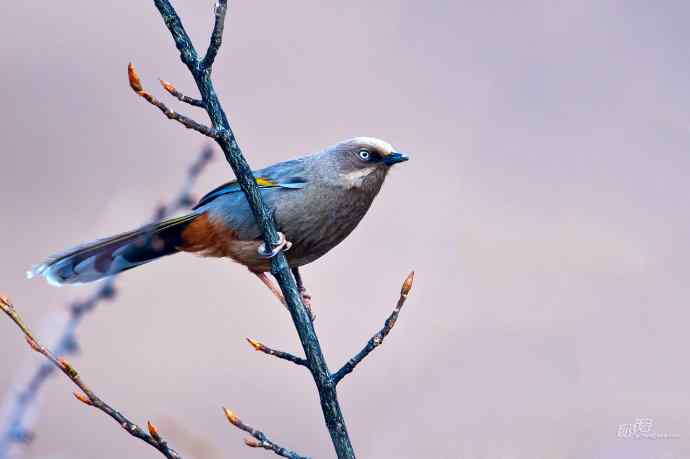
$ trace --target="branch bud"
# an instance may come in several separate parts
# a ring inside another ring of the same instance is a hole
[[[57,358],[58,362],[60,366],[70,377],[70,378],[74,378],[78,375],[77,371],[73,368],[69,362],[63,358]]]
[[[251,437],[245,437],[244,440],[245,445],[249,447],[256,448],[260,447],[261,445],[261,443],[255,439]]]
[[[406,278],[403,283],[401,289],[401,296],[406,297],[407,297],[412,288],[414,279],[415,272],[411,271]]]
[[[41,348],[40,347],[32,337],[26,336],[25,338],[28,345],[36,352],[41,352]]]
[[[4,308],[2,309],[8,308],[12,308],[10,299],[8,297],[0,295],[0,305]]]
[[[251,346],[257,351],[259,351],[262,349],[263,345],[259,342],[251,338],[246,338],[246,339]]]
[[[81,402],[89,406],[93,406],[93,404],[89,397],[84,394],[81,393],[73,392],[74,397]]]
[[[224,413],[229,422],[234,425],[235,425],[236,427],[240,420],[238,416],[232,411],[226,408],[223,408]]]
[[[160,79],[159,80],[164,89],[169,93],[174,96],[176,91],[176,90],[172,84],[164,80]]]
[[[147,426],[149,433],[155,440],[159,442],[161,439],[157,428],[152,422],[148,421],[147,422]]]
[[[132,63],[129,63],[128,68],[128,75],[130,87],[137,93],[143,92],[143,87],[141,83],[140,79]]]

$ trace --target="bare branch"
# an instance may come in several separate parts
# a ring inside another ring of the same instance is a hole
[[[289,353],[277,350],[270,348],[259,342],[255,340],[250,338],[245,338],[248,342],[255,350],[293,363],[297,365],[308,367],[306,359],[301,358]]]
[[[56,369],[49,360],[38,366],[28,381],[8,402],[8,417],[5,430],[0,437],[0,458],[6,457],[12,444],[23,443],[34,437],[26,425],[27,415],[36,402],[43,386],[54,373]],[[94,310],[98,305],[104,301],[112,300],[116,294],[116,277],[111,277],[103,282],[93,293],[86,298],[70,304],[68,308],[69,315],[68,319],[58,334],[58,338],[52,349],[52,353],[59,357],[77,352],[77,344],[75,334],[78,326],[85,315]],[[181,209],[190,207],[193,203],[191,191],[200,175],[213,157],[213,149],[207,145],[189,167],[184,182],[176,196],[166,205],[157,206],[150,220],[159,221]]]
[[[177,48],[180,52],[180,57],[183,63],[192,71],[196,71],[198,66],[198,56],[195,48],[189,36],[183,26],[175,10],[168,0],[154,0],[154,4],[158,9],[175,42]]]
[[[382,344],[385,338],[390,332],[396,323],[399,314],[412,288],[414,277],[414,270],[407,275],[402,285],[399,299],[395,308],[391,314],[386,320],[383,328],[370,339],[362,350],[354,357],[347,362],[342,368],[332,375],[333,383],[336,385],[347,375],[353,371],[355,367],[377,347]]]
[[[183,102],[196,107],[205,108],[205,104],[203,101],[189,97],[181,93],[170,83],[164,80],[160,79],[159,81],[165,90],[174,97]]]
[[[156,439],[100,398],[85,384],[76,370],[68,361],[61,357],[57,357],[39,342],[24,322],[7,297],[0,297],[0,307],[20,329],[23,333],[30,347],[47,358],[56,368],[61,370],[84,394],[75,393],[76,398],[87,405],[94,407],[105,413],[117,422],[129,434],[147,443],[157,449],[166,457],[170,459],[180,459],[181,457],[178,453],[171,449],[167,445],[160,437]]]
[[[211,69],[221,45],[223,36],[226,12],[227,12],[227,0],[218,0],[215,6],[215,19],[214,28],[212,33],[209,47],[206,54],[201,63],[202,69]]]
[[[263,433],[246,424],[233,412],[227,408],[223,408],[224,413],[228,421],[233,425],[239,429],[249,433],[252,437],[244,438],[245,445],[255,448],[263,448],[272,451],[279,456],[291,459],[310,459],[290,450],[282,447],[273,442]]]
[[[153,105],[158,108],[170,119],[178,122],[187,128],[194,130],[208,137],[215,139],[218,137],[217,131],[213,128],[201,124],[168,108],[165,104],[157,99],[152,95],[144,90],[134,66],[130,63],[128,67],[128,74],[131,88],[140,96]]]

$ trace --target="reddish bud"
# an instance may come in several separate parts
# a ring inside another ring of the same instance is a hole
[[[255,439],[251,437],[245,437],[244,440],[245,445],[249,447],[256,448],[261,446],[261,443]]]
[[[129,63],[128,68],[128,75],[130,87],[136,92],[139,93],[143,91],[143,87],[141,83],[140,79],[132,63]]]
[[[158,441],[160,440],[160,436],[156,426],[151,422],[147,420],[147,426],[149,433],[154,439]]]
[[[411,271],[406,278],[403,283],[401,289],[401,295],[405,297],[408,295],[412,288],[415,274],[414,271]]]
[[[168,82],[164,80],[161,79],[159,80],[164,89],[169,93],[173,95],[176,91],[176,90],[173,85]]]
[[[37,352],[41,352],[41,348],[40,347],[32,337],[26,336],[25,338],[27,343],[32,349],[33,350]]]
[[[85,404],[89,406],[93,406],[93,404],[89,397],[84,394],[75,392],[73,394],[76,399]]]
[[[223,408],[224,413],[226,417],[231,424],[236,425],[240,420],[238,416],[232,411],[226,408]]]
[[[68,361],[63,358],[57,358],[58,362],[61,368],[72,378],[76,377],[78,373],[77,372],[71,365]]]
[[[1,296],[0,294],[0,303],[2,306],[11,308],[11,302],[9,298],[5,296]]]
[[[260,351],[262,349],[263,345],[259,342],[255,340],[250,338],[246,338],[246,339],[249,343],[256,351]]]

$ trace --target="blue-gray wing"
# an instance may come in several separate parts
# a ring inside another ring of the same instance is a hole
[[[277,213],[276,217],[279,227],[282,220],[281,216],[288,208],[291,216],[295,214],[295,207],[300,208],[307,183],[304,159],[298,159],[277,164],[255,172],[255,177],[266,205]],[[233,230],[240,240],[253,240],[259,238],[261,234],[250,207],[237,182],[233,181],[215,189],[202,198],[195,208],[207,212],[210,218],[222,223],[228,228]]]
[[[303,159],[297,159],[279,163],[254,172],[257,185],[261,189],[281,188],[284,189],[303,189],[307,182],[303,172]],[[197,209],[208,204],[220,196],[242,192],[239,184],[235,179],[222,185],[214,189],[201,198],[194,208]]]

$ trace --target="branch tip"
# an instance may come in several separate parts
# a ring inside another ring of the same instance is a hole
[[[411,271],[406,278],[403,283],[401,289],[401,296],[407,297],[409,294],[412,288],[415,274],[415,271]]]
[[[240,421],[239,417],[232,411],[224,407],[223,406],[223,411],[228,421],[232,424],[236,426],[237,426]]]
[[[134,65],[130,62],[128,65],[128,76],[130,87],[138,94],[142,93],[144,90],[140,79]]]
[[[255,351],[261,351],[263,347],[262,343],[259,342],[251,338],[246,338],[246,339],[250,345],[254,348]]]
[[[4,311],[5,309],[6,308],[12,308],[11,302],[9,298],[6,296],[4,296],[0,295],[0,307],[1,305]]]
[[[172,95],[174,95],[175,91],[176,91],[174,86],[170,83],[162,79],[159,79],[160,82],[162,86],[166,91]]]
[[[76,392],[73,392],[74,397],[79,401],[87,405],[88,406],[93,406],[92,402],[88,396],[84,394]]]

